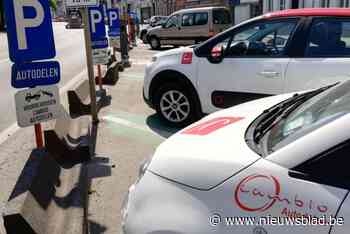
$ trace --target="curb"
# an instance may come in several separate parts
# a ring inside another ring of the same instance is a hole
[[[91,156],[89,142],[90,144],[90,118],[87,116],[72,119],[62,106],[64,114],[63,118],[56,120],[55,129],[44,132],[45,136],[46,150],[34,150],[28,160],[12,192],[7,204],[3,215],[5,227],[7,234],[83,234],[87,233],[87,213],[88,187],[87,166],[86,161],[90,160]],[[75,87],[74,92],[81,97],[88,99],[88,93],[86,83],[87,80],[84,80]]]

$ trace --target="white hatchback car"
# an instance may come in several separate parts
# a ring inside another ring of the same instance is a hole
[[[124,234],[207,234],[211,233],[264,234],[303,234],[307,233],[322,234],[348,234],[350,229],[350,169],[350,81],[299,94],[286,94],[257,100],[214,113],[208,116],[171,137],[158,147],[153,157],[141,166],[137,182],[131,186],[122,210]]]
[[[350,9],[339,9],[299,9],[282,11],[264,15],[245,22],[230,29],[218,35],[198,46],[180,48],[160,53],[153,57],[153,61],[146,68],[144,83],[144,96],[147,103],[156,110],[161,117],[172,125],[183,126],[199,118],[204,113],[208,114],[220,109],[229,107],[247,101],[271,95],[321,87],[330,83],[350,78]]]

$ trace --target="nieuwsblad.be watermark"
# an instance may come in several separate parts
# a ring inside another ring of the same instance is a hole
[[[340,226],[344,224],[344,218],[342,217],[323,216],[321,217],[308,216],[294,217],[275,217],[271,216],[259,217],[240,217],[236,216],[228,217],[222,217],[220,214],[216,213],[209,217],[209,222],[211,226],[225,225],[226,226],[320,226],[318,225],[327,226]]]

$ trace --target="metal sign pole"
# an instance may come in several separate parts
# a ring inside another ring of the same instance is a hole
[[[36,143],[38,149],[42,149],[44,147],[43,140],[42,132],[42,128],[40,123],[36,124],[34,126],[35,131]]]
[[[97,109],[96,92],[95,85],[94,70],[92,56],[91,40],[90,35],[90,26],[88,16],[88,8],[86,7],[82,9],[81,10],[81,14],[83,19],[84,29],[85,45],[87,61],[88,73],[90,90],[91,108],[91,113],[93,122],[96,123],[98,122]]]
[[[103,89],[103,87],[102,74],[101,65],[97,65],[98,80],[99,88],[102,92]]]

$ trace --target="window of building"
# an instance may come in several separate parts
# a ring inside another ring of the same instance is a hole
[[[273,7],[273,0],[268,0],[268,11],[273,11],[274,10]]]
[[[345,7],[346,8],[350,7],[350,0],[342,0],[341,3],[341,7]]]
[[[330,0],[322,0],[321,2],[321,6],[326,8],[329,7],[330,7]]]
[[[286,1],[284,0],[280,0],[280,10],[282,10],[286,9]]]

